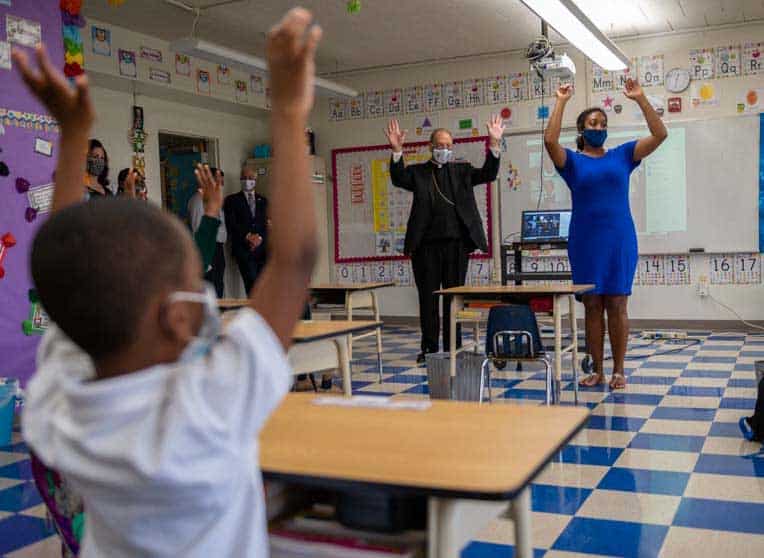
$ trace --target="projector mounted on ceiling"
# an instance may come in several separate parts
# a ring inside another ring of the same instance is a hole
[[[544,79],[556,78],[564,82],[574,82],[576,71],[575,65],[569,56],[565,53],[560,55],[556,55],[551,44],[546,36],[540,36],[529,45],[526,53],[526,57],[529,61],[533,69]]]

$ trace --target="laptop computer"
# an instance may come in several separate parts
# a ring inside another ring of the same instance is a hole
[[[521,241],[525,242],[567,242],[569,234],[569,229],[572,212],[569,208],[560,210],[539,210],[523,211],[522,216]]]

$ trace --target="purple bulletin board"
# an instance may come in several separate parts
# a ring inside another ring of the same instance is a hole
[[[4,129],[4,135],[0,129],[0,159],[6,163],[10,172],[6,177],[0,176],[0,237],[9,232],[16,238],[16,245],[7,249],[1,264],[5,271],[4,277],[0,279],[0,377],[19,377],[24,385],[33,372],[35,352],[40,339],[38,335],[26,336],[21,325],[29,316],[30,305],[28,294],[31,284],[28,261],[32,238],[37,228],[47,215],[41,212],[32,223],[26,221],[25,212],[29,205],[27,193],[17,193],[16,178],[26,179],[33,188],[52,182],[58,148],[58,133],[33,122],[28,124],[26,118],[3,118],[3,109],[46,116],[44,108],[30,95],[16,71],[0,68],[0,121]],[[6,41],[6,18],[8,14],[36,22],[41,26],[42,38],[55,66],[62,69],[64,64],[61,15],[58,0],[10,0],[10,7],[0,3],[0,41]],[[53,149],[51,157],[34,152],[37,137],[53,143]],[[27,126],[21,128],[20,119]]]

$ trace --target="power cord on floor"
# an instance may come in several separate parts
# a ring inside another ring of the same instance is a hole
[[[750,328],[764,332],[764,327],[757,325],[747,321],[735,310],[731,307],[717,299],[713,295],[709,294],[708,297],[709,298],[718,305],[725,309],[735,316],[738,320],[746,326]],[[754,333],[748,335],[764,335],[764,333]]]
[[[689,338],[679,346],[663,351],[656,351],[652,353],[643,355],[626,355],[623,360],[639,360],[646,359],[658,356],[662,356],[674,354],[685,350],[691,347],[702,343],[702,339],[696,338]],[[582,361],[581,365],[584,373],[591,373],[593,370],[593,363],[590,355],[587,354]],[[650,347],[658,342],[658,340],[654,340],[649,343],[644,345],[642,348]],[[613,358],[612,354],[604,357],[602,361],[611,361]]]

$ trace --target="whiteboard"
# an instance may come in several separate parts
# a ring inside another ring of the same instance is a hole
[[[631,176],[630,205],[638,234],[639,250],[642,254],[688,253],[691,249],[703,248],[706,252],[758,252],[759,115],[667,123],[669,137],[656,152],[644,160]],[[507,136],[500,173],[500,229],[502,241],[518,240],[522,210],[545,209],[571,208],[570,192],[544,151],[539,131]],[[613,147],[648,134],[646,125],[610,127],[606,146]],[[561,144],[575,150],[575,129],[565,129],[561,135]]]
[[[335,231],[335,263],[396,260],[404,258],[404,240],[413,198],[412,193],[392,185],[389,171],[390,149],[387,145],[337,149],[332,151],[333,199]],[[455,161],[467,161],[477,168],[482,167],[486,156],[486,137],[455,139],[453,147]],[[489,258],[491,247],[491,214],[490,185],[479,185],[473,191],[489,245],[489,254],[476,253],[472,257]],[[404,161],[407,165],[424,162],[430,159],[429,142],[419,142],[404,145]]]

